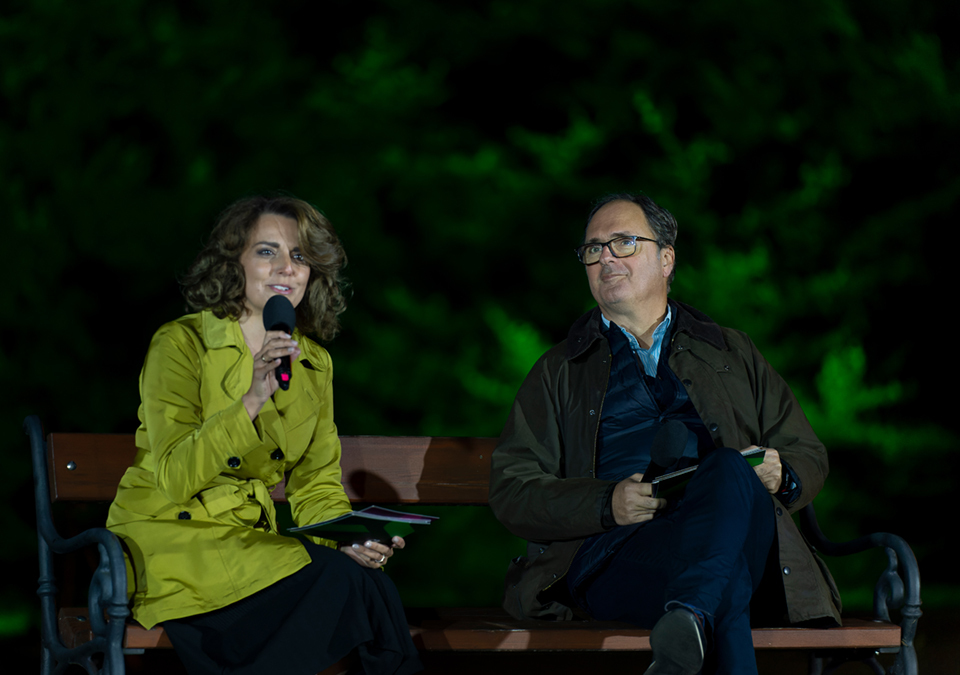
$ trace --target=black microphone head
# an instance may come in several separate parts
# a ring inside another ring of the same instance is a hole
[[[677,420],[669,420],[657,431],[651,445],[651,462],[665,468],[669,467],[675,463],[682,455],[688,439],[688,430],[684,423]]]
[[[263,310],[263,321],[265,329],[269,331],[274,330],[281,330],[291,334],[296,324],[296,312],[294,307],[290,301],[285,296],[279,295],[274,295],[266,303]]]

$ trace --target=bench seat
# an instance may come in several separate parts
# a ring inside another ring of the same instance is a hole
[[[133,435],[51,434],[45,438],[38,418],[26,418],[23,426],[30,437],[39,533],[41,620],[43,646],[41,673],[50,674],[66,663],[79,663],[91,673],[123,675],[125,654],[172,648],[161,625],[149,631],[129,619],[124,561],[117,537],[102,528],[93,528],[66,540],[55,531],[50,503],[110,502],[120,479],[136,453]],[[823,673],[847,659],[865,660],[876,674],[885,672],[875,657],[876,652],[897,653],[891,673],[915,675],[918,671],[913,639],[920,614],[920,577],[913,551],[902,538],[881,532],[844,543],[829,542],[821,533],[811,504],[800,513],[801,528],[808,541],[823,555],[848,555],[878,547],[887,551],[888,566],[875,587],[874,620],[844,617],[844,626],[824,629],[790,627],[754,629],[754,647],[763,650],[810,650],[810,673]],[[485,438],[378,437],[342,437],[342,478],[346,494],[354,504],[486,505],[491,455],[497,440]],[[607,652],[650,651],[649,632],[620,623],[516,621],[499,608],[441,608],[429,609],[407,608],[411,634],[419,650],[437,653]],[[92,621],[85,608],[57,608],[52,556],[96,545],[101,554],[90,598],[99,608]],[[282,483],[271,493],[276,502],[286,501]],[[899,625],[890,620],[892,611],[899,612]]]
[[[408,610],[413,620],[410,627],[411,636],[418,648],[424,651],[650,651],[649,631],[618,622],[585,622],[517,621],[501,609],[479,608],[439,608],[428,610]],[[755,649],[865,649],[888,650],[900,647],[901,629],[895,624],[846,616],[843,627],[823,629],[793,627],[759,628],[752,630]],[[86,608],[62,608],[59,615],[59,629],[66,645],[74,647],[93,639]],[[129,651],[173,647],[161,624],[149,630],[130,619],[126,626],[124,649]]]

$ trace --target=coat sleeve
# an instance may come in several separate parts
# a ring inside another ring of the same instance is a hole
[[[294,521],[298,526],[319,522],[338,516],[353,510],[342,486],[340,461],[341,447],[333,416],[332,361],[326,351],[319,349],[310,354],[310,360],[314,365],[319,397],[319,408],[315,427],[309,447],[291,471],[286,484],[286,492]]]
[[[492,458],[489,503],[496,516],[514,534],[529,540],[544,541],[559,541],[580,539],[604,531],[601,520],[605,497],[613,482],[584,477],[567,477],[564,473],[564,454],[569,451],[592,452],[591,448],[566,448],[561,415],[567,414],[567,402],[560,401],[558,381],[561,364],[548,352],[533,368],[519,390]]]
[[[827,451],[816,435],[791,389],[783,379],[764,358],[754,344],[749,342],[756,397],[757,415],[760,428],[760,437],[757,444],[777,449],[783,462],[787,462],[800,479],[802,489],[798,498],[789,505],[789,512],[795,512],[813,500],[822,488],[829,471]]]
[[[223,373],[204,372],[203,351],[199,336],[182,324],[175,322],[164,326],[155,334],[150,346],[141,376],[142,419],[154,467],[158,489],[171,503],[184,504],[219,474],[230,469],[228,463],[231,457],[242,456],[260,445],[260,436],[239,398],[222,409],[204,415],[201,397],[201,377],[223,377]]]

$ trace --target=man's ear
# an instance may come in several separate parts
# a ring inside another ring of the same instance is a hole
[[[673,269],[675,262],[675,249],[671,246],[665,246],[660,251],[660,256],[663,272],[663,277],[665,278],[669,277]]]

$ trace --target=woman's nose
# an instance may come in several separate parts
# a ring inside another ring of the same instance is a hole
[[[289,254],[280,253],[275,260],[276,262],[276,270],[278,273],[289,274],[293,273],[293,262]]]

